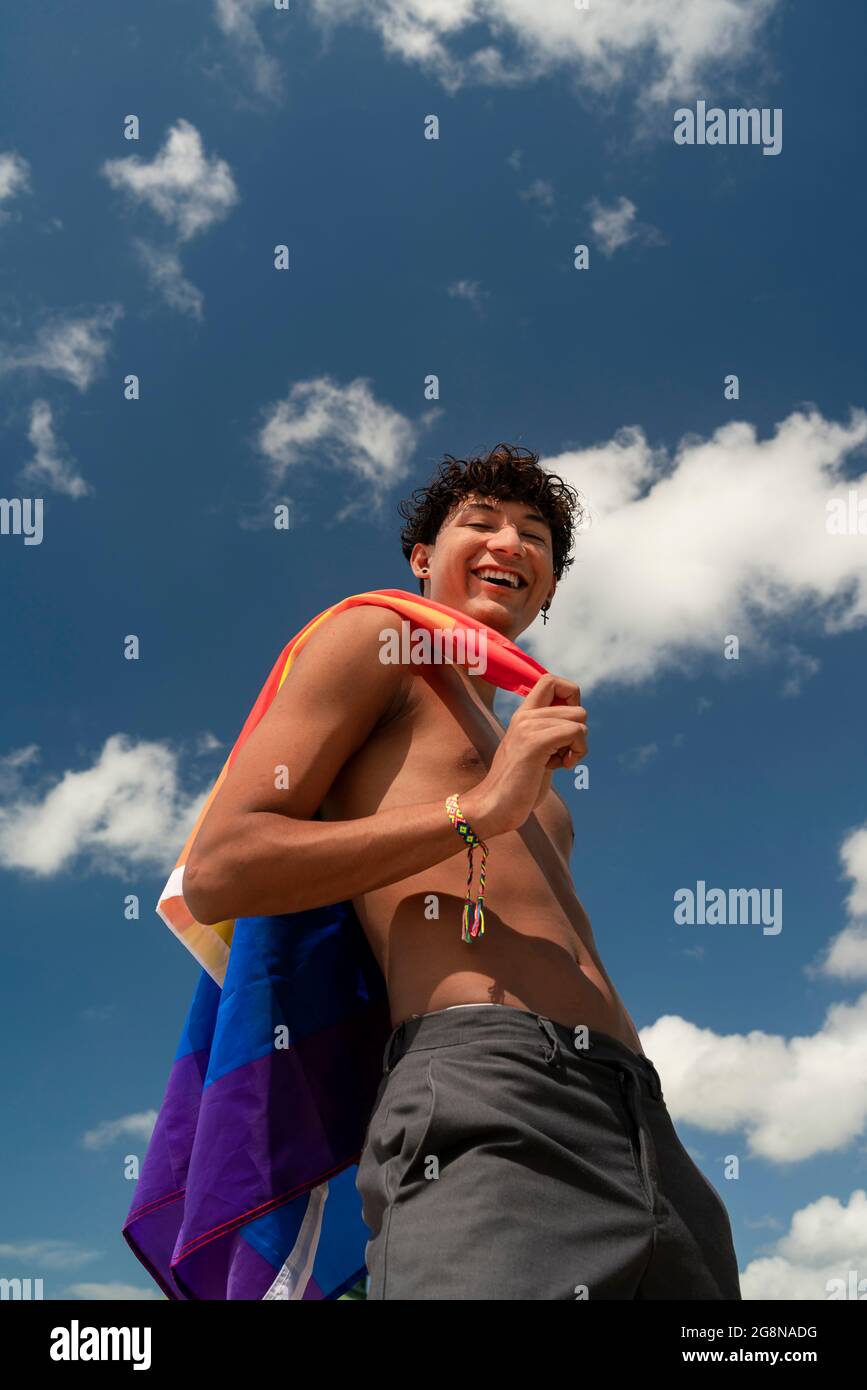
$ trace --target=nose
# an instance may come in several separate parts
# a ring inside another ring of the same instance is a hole
[[[520,536],[517,526],[513,523],[506,523],[495,536],[491,537],[489,545],[492,550],[501,551],[510,555],[521,555],[525,554],[525,548]]]

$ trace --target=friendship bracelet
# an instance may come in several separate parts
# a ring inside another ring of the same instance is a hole
[[[468,855],[468,867],[467,894],[462,915],[462,940],[468,944],[485,934],[483,904],[486,879],[486,866],[488,847],[472,829],[460,809],[459,794],[453,794],[446,799],[445,808],[451,822],[467,845]],[[470,924],[470,910],[473,906],[471,891],[473,872],[473,850],[476,846],[482,848],[482,859],[479,878],[479,891],[472,921]]]

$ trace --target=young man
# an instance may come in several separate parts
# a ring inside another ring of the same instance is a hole
[[[339,613],[312,636],[260,724],[248,739],[199,833],[185,871],[183,896],[198,922],[292,912],[350,898],[386,981],[393,1029],[356,1179],[370,1236],[366,1251],[372,1299],[740,1299],[737,1265],[726,1208],[679,1142],[666,1108],[657,1074],[601,961],[591,926],[574,892],[568,865],[574,835],[567,806],[550,785],[554,768],[571,768],[586,753],[587,717],[574,682],[543,676],[504,729],[493,712],[494,688],[468,666],[411,667],[382,660],[383,637],[401,629],[395,612],[373,605]],[[403,507],[403,548],[424,596],[457,610],[515,641],[550,603],[569,563],[577,497],[562,480],[541,470],[535,455],[502,446],[483,459],[451,460]],[[467,941],[462,925],[471,837],[478,866],[485,848],[484,932]],[[290,768],[289,790],[274,789],[277,765]]]

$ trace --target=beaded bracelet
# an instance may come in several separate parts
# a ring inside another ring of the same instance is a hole
[[[451,822],[467,845],[468,853],[468,867],[467,894],[462,915],[462,940],[467,943],[473,942],[484,934],[484,916],[483,905],[486,876],[486,866],[488,847],[472,829],[460,809],[459,794],[453,794],[446,799],[445,808]],[[482,849],[482,859],[479,878],[479,891],[472,921],[470,923],[470,910],[473,906],[471,891],[473,872],[473,850],[476,846]]]

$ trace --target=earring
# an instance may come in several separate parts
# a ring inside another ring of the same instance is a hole
[[[547,624],[548,620],[548,610],[550,607],[550,601],[546,601],[542,606],[541,613],[542,611],[543,624]]]

